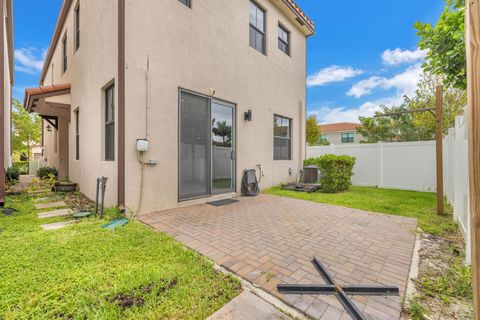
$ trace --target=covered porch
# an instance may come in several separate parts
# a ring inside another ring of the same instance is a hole
[[[42,137],[43,159],[49,166],[56,167],[59,173],[59,180],[69,176],[69,124],[71,120],[71,84],[61,84],[36,88],[25,89],[25,97],[24,106],[29,113],[37,113],[42,119]]]

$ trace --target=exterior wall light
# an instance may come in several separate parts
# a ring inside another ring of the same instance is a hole
[[[248,112],[245,112],[244,115],[244,120],[247,121],[252,121],[252,110],[248,110]]]

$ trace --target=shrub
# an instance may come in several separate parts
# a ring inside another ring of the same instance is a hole
[[[41,167],[43,168],[39,168],[37,172],[37,177],[39,177],[41,179],[47,179],[52,175],[55,177],[59,176],[58,175],[58,170],[54,167]]]
[[[12,167],[16,168],[18,171],[20,175],[27,175],[29,172],[29,162],[27,161],[17,161],[19,162],[14,162],[12,163]]]
[[[9,185],[11,185],[18,181],[20,177],[20,173],[18,169],[14,167],[9,167],[6,172],[6,179]]]
[[[327,154],[317,158],[312,158],[305,160],[305,165],[316,165],[320,171],[320,191],[327,193],[335,193],[347,191],[351,185],[351,178],[353,175],[353,169],[355,162],[355,157],[345,156],[347,155],[339,156],[331,154]]]

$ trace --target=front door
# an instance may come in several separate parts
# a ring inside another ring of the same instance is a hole
[[[179,154],[179,201],[209,196],[213,194],[221,194],[235,191],[235,106],[217,100],[183,91],[180,93]]]

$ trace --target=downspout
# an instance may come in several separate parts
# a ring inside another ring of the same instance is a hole
[[[126,67],[125,58],[125,21],[126,17],[125,8],[125,0],[118,0],[118,143],[117,186],[117,198],[118,206],[123,212],[125,209],[125,71]]]
[[[0,207],[3,207],[5,202],[5,139],[5,85],[4,81],[5,77],[5,46],[4,48],[5,40],[4,36],[5,34],[5,1],[2,1],[0,7],[0,35],[1,33],[0,42],[0,75],[1,79],[0,98],[0,161]]]

